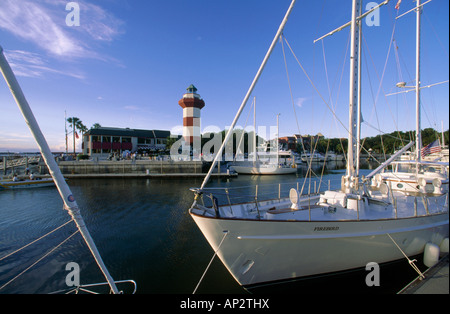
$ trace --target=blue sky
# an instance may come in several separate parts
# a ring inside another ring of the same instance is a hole
[[[222,129],[230,124],[289,5],[290,0],[182,0],[164,1],[142,0],[92,0],[74,1],[80,8],[80,26],[66,25],[68,0],[2,0],[0,7],[0,42],[47,140],[54,151],[64,151],[64,114],[79,117],[88,128],[97,123],[106,126],[179,131],[182,124],[182,110],[177,103],[189,85],[194,84],[207,105],[202,110],[202,130],[211,125]],[[280,113],[280,136],[323,133],[327,137],[346,137],[346,131],[334,118],[328,107],[335,108],[337,116],[344,125],[348,125],[348,28],[314,45],[313,40],[350,20],[351,0],[304,1],[298,0],[284,33],[295,54],[327,104],[321,98],[311,85],[285,44],[286,57],[293,97],[291,101],[281,43],[277,46],[253,94],[257,103],[257,125],[267,127],[276,125],[276,114]],[[410,13],[395,22],[397,0],[393,0],[379,12],[379,26],[364,26],[363,85],[363,119],[362,136],[373,136],[381,132],[415,129],[414,92],[392,96],[384,95],[396,91],[395,83],[402,80],[413,86],[415,69],[415,13]],[[422,84],[428,85],[449,79],[449,1],[434,0],[425,6],[422,22]],[[3,79],[0,85],[0,151],[36,151],[36,146]],[[446,131],[449,127],[449,87],[446,83],[422,91],[422,126],[441,129],[441,120]],[[398,13],[403,13],[415,6],[413,0],[403,0]],[[238,122],[244,127],[250,108],[250,103]],[[394,25],[396,49],[392,46],[387,57]],[[254,124],[251,115],[246,124]]]

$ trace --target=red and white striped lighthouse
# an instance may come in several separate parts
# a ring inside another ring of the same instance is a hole
[[[194,143],[194,141],[200,141],[200,110],[205,106],[205,102],[201,99],[200,95],[196,93],[197,89],[194,85],[190,85],[187,89],[187,93],[184,94],[182,99],[180,99],[178,103],[183,109],[183,137],[186,145],[190,145]]]

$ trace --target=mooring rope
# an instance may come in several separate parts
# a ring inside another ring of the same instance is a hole
[[[401,252],[408,261],[411,266],[419,275],[423,280],[425,277],[424,275],[414,263],[417,260],[410,260],[409,258],[403,251],[396,242],[391,236],[388,232],[387,234],[388,236],[396,246]]]
[[[197,285],[194,290],[192,294],[195,294],[203,279],[212,263],[218,252],[222,244],[229,232],[230,231],[224,231],[224,235],[218,247],[209,263],[204,272]]]

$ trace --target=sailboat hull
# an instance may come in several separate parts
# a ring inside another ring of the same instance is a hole
[[[51,179],[34,180],[14,181],[1,181],[0,184],[0,189],[20,189],[31,188],[46,187],[55,186],[53,179],[49,178]]]
[[[232,168],[239,174],[244,174],[265,175],[271,175],[288,174],[292,174],[297,172],[297,168],[288,167],[268,166],[265,167],[261,166],[237,166],[233,165]]]
[[[215,251],[219,248],[218,255],[225,266],[239,284],[245,286],[342,271],[364,267],[370,262],[382,263],[397,260],[405,257],[390,238],[388,233],[409,257],[422,253],[426,243],[431,242],[438,245],[448,236],[448,213],[412,218],[379,220],[375,221],[272,221],[229,219],[207,217],[195,214],[191,210],[191,215]],[[225,240],[219,245],[225,235]]]

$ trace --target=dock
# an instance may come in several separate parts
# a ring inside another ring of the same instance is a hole
[[[397,294],[449,294],[449,255],[447,254],[435,265],[429,268],[424,274],[425,278],[423,279],[417,278],[410,283]]]
[[[122,160],[81,160],[65,161],[57,160],[57,163],[64,177],[68,179],[111,178],[205,178],[211,162],[197,161],[176,161],[165,158],[158,159]],[[29,171],[40,177],[50,177],[48,169],[43,161],[40,160],[29,167]],[[219,169],[215,168],[212,177],[221,178],[230,178],[237,177],[237,173],[229,171],[225,164]],[[3,175],[11,175],[11,170],[21,177],[27,177],[24,165],[13,164],[17,166],[11,168],[9,172],[5,168]]]
[[[206,173],[144,173],[98,173],[96,174],[64,174],[64,177],[68,179],[79,179],[102,178],[163,178],[204,178],[206,175]],[[212,173],[210,177],[223,178],[227,178],[236,177],[239,175],[236,173],[230,173],[224,172],[222,173]]]

